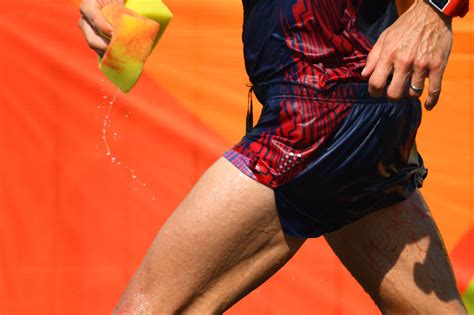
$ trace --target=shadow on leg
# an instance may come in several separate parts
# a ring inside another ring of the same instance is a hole
[[[378,211],[340,230],[326,235],[326,240],[347,268],[373,299],[384,314],[467,314],[457,289],[452,270],[444,245],[436,225],[429,210],[420,193],[418,191],[405,201],[393,206]]]

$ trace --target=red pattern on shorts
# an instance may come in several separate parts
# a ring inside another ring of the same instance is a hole
[[[311,160],[316,151],[322,147],[331,137],[339,125],[349,113],[350,107],[350,102],[345,102],[296,96],[279,96],[268,101],[266,112],[264,107],[262,116],[252,132],[245,136],[241,142],[223,155],[243,172],[248,175],[271,188],[275,188],[292,179],[300,173]],[[272,110],[277,117],[272,117]]]

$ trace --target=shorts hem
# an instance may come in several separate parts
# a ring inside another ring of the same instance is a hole
[[[319,220],[298,207],[289,201],[285,194],[275,189],[275,195],[277,210],[284,233],[292,237],[305,238],[317,238],[328,233],[334,232],[346,226],[356,222],[378,211],[402,202],[406,200],[422,186],[417,184],[417,178],[412,181],[414,182],[407,185],[405,194],[402,196],[393,196],[374,206],[361,209],[359,216],[348,217],[348,216],[341,215],[342,220],[337,223],[330,223]],[[290,223],[299,222],[303,222],[309,224],[308,219],[315,223],[313,225],[296,228]],[[288,218],[284,218],[285,213],[290,213],[294,216],[296,212],[301,217],[290,220]],[[334,212],[338,212],[336,209]],[[305,220],[302,220],[303,216]]]
[[[231,149],[231,150],[226,151],[223,155],[223,157],[227,159],[230,163],[243,173],[249,177],[260,183],[261,183],[257,178],[254,173],[249,166],[250,165],[249,163],[250,159],[246,156],[242,154]],[[265,186],[268,186],[273,189],[274,188],[267,185]]]

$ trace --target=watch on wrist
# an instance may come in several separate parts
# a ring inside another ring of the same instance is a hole
[[[467,13],[469,9],[469,0],[428,0],[429,3],[445,15],[451,17],[458,17],[456,16],[464,17]]]

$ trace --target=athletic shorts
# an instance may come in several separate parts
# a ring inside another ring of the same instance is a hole
[[[398,102],[391,102],[385,99],[373,99],[368,94],[368,87],[366,83],[341,84],[329,90],[319,91],[307,86],[279,83],[253,87],[255,94],[263,105],[258,123],[250,129],[240,142],[224,154],[225,158],[245,174],[274,190],[277,209],[283,231],[289,235],[308,238],[334,231],[377,210],[405,200],[421,185],[427,174],[422,158],[416,149],[415,138],[421,119],[421,106],[420,101],[406,98]]]

